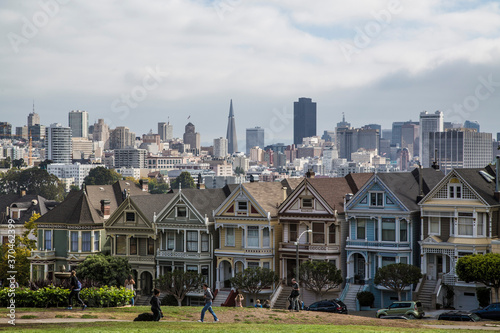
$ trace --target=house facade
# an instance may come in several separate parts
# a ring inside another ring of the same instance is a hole
[[[346,219],[348,223],[348,235],[345,248],[347,259],[347,270],[346,279],[351,288],[361,289],[358,285],[365,285],[375,296],[375,307],[387,306],[398,299],[397,294],[381,286],[374,285],[373,280],[378,269],[389,264],[402,263],[420,266],[420,259],[418,241],[420,234],[420,211],[418,205],[418,200],[431,190],[443,176],[442,172],[432,169],[417,169],[406,173],[390,173],[374,174],[371,178],[345,205]],[[403,299],[411,299],[411,290],[409,287]]]
[[[456,263],[460,257],[472,254],[485,254],[496,250],[498,242],[500,225],[500,205],[498,191],[495,187],[497,179],[496,170],[489,166],[481,169],[454,169],[420,202],[421,216],[421,237],[419,242],[421,249],[421,269],[427,280],[433,280],[439,285],[443,283],[452,287],[454,291],[453,306],[457,309],[473,309],[479,306],[476,295],[475,288],[483,285],[460,281],[455,272]],[[442,295],[438,294],[436,302],[442,304]]]

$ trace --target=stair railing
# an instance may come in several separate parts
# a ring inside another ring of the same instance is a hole
[[[347,294],[349,290],[349,285],[350,287],[349,281],[345,286],[340,296],[339,295],[339,300],[344,301]]]
[[[275,289],[271,295],[270,300],[270,307],[273,308],[276,302],[280,295],[283,288],[281,282],[276,289],[275,287]]]

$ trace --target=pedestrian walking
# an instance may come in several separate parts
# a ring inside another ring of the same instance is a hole
[[[239,294],[235,297],[235,307],[243,307],[243,302],[244,298],[242,294],[241,293],[237,293]]]
[[[72,309],[72,305],[73,297],[77,296],[76,297],[77,299],[82,305],[82,310],[85,310],[87,307],[80,297],[80,292],[82,288],[82,284],[81,283],[76,276],[76,272],[73,270],[71,271],[70,284],[70,293],[68,299],[68,305],[67,309],[71,310]]]
[[[161,303],[159,298],[160,294],[160,293],[159,289],[155,288],[153,292],[153,296],[150,301],[151,307],[151,309],[153,313],[153,320],[155,321],[159,321],[162,317],[163,319],[163,313],[161,309]]]
[[[125,281],[124,285],[126,289],[130,290],[133,292],[133,296],[131,299],[131,305],[134,306],[135,302],[135,292],[134,288],[135,282],[132,276],[133,275],[129,275]]]
[[[206,283],[203,284],[204,293],[205,305],[202,310],[201,313],[201,319],[197,321],[199,322],[203,322],[204,320],[205,313],[207,310],[213,315],[215,323],[216,322],[220,321],[219,320],[214,312],[212,308],[212,301],[214,297],[211,291]]]
[[[290,295],[292,310],[299,311],[300,311],[300,306],[299,302],[300,290],[299,285],[295,278],[292,278],[292,291]]]

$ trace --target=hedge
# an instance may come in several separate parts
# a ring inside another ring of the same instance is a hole
[[[52,307],[67,306],[70,290],[52,286],[33,290],[21,287],[15,289],[15,301],[16,307]],[[100,287],[84,288],[80,293],[81,299],[90,307],[113,307],[128,304],[133,296],[133,291],[122,288],[104,286],[106,287]],[[0,290],[0,306],[4,307],[8,305],[10,301],[9,292],[10,288],[4,288]]]

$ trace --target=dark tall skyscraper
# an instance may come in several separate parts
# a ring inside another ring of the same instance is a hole
[[[312,102],[312,98],[305,98],[301,97],[303,98],[299,98],[298,102],[294,102],[294,145],[302,144],[303,138],[307,137],[316,136],[316,121],[317,117],[316,110],[316,103]]]
[[[256,128],[247,128],[246,131],[246,155],[250,157],[250,149],[253,147],[257,146],[261,148],[262,149],[264,149],[264,129],[259,127],[254,127]]]
[[[228,122],[227,133],[226,138],[228,142],[228,153],[231,154],[238,151],[237,138],[235,124],[234,114],[233,109],[232,100],[231,98],[230,105],[230,109],[229,113]]]

